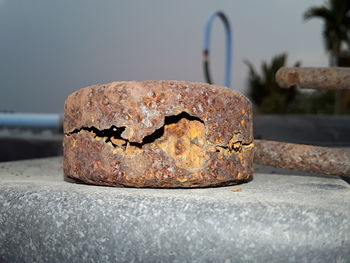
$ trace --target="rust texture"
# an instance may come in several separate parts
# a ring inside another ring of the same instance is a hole
[[[296,144],[281,142],[258,140],[254,140],[254,162],[258,164],[291,169],[309,172],[313,172],[323,174],[345,176],[350,177],[350,155],[341,149],[335,149],[324,147]]]
[[[341,90],[350,89],[350,68],[335,67],[325,68],[315,68],[287,67],[283,67],[277,71],[276,76],[276,80],[278,84],[281,88],[289,88],[293,86],[299,86],[300,88],[311,89]]]
[[[87,183],[114,186],[147,187],[199,187],[232,185],[252,180],[253,144],[251,104],[242,94],[226,88],[202,83],[171,81],[147,81],[145,82],[120,82],[91,86],[77,91],[70,95],[65,102],[64,125],[64,174],[69,177],[81,180]]]

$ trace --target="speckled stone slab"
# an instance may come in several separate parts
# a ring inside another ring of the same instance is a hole
[[[213,262],[350,262],[350,186],[338,177],[326,177],[256,173],[251,183],[233,187],[194,189],[149,189],[117,188],[79,184],[63,179],[62,158],[52,158],[6,163],[0,163],[0,262]]]

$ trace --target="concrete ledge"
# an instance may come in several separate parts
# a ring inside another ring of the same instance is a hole
[[[324,177],[270,174],[256,173],[253,181],[239,186],[241,191],[232,191],[232,187],[197,189],[141,189],[101,187],[74,183],[63,180],[61,158],[50,158],[16,162],[0,163],[0,262],[193,262],[348,262],[350,255],[350,186],[342,180],[335,177]]]

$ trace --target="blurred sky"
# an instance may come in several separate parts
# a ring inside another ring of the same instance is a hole
[[[246,92],[248,69],[242,60],[249,60],[260,69],[260,65],[263,60],[268,60],[279,53],[288,51],[289,57],[289,65],[293,65],[297,60],[301,60],[303,66],[327,66],[328,58],[324,50],[322,35],[322,22],[316,19],[304,22],[301,16],[308,7],[323,4],[324,0],[271,0],[267,1],[255,0],[192,0],[165,1],[161,0],[136,1],[88,0],[0,0],[0,110],[13,110],[17,112],[62,112],[65,97],[75,90],[93,84],[125,80],[151,80],[166,79],[196,81],[204,81],[202,66],[202,48],[204,24],[209,14],[216,10],[223,10],[227,15],[234,29],[234,68],[233,85],[235,89]],[[211,68],[215,84],[223,85],[224,73],[224,32],[222,24],[217,20],[214,24],[211,43]]]

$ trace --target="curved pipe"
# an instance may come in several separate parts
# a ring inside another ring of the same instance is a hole
[[[215,18],[218,17],[221,19],[224,25],[226,34],[226,52],[225,75],[225,86],[229,88],[231,87],[231,83],[232,61],[232,36],[231,27],[229,21],[224,13],[220,11],[217,11],[210,15],[206,23],[205,30],[204,44],[203,51],[203,62],[204,72],[206,80],[209,84],[212,84],[212,80],[210,75],[209,64],[209,54],[210,38],[212,25]]]

